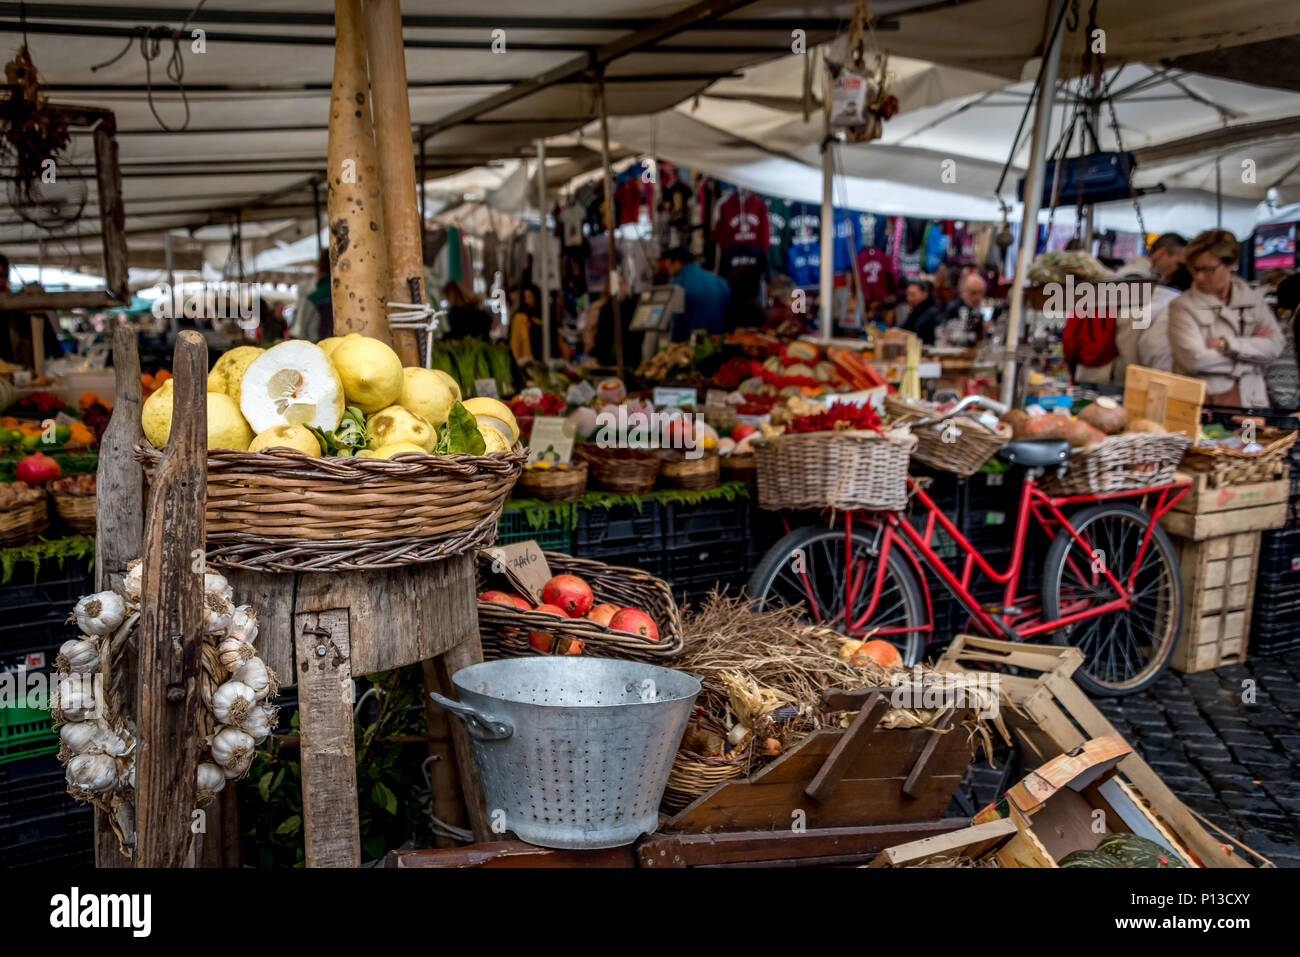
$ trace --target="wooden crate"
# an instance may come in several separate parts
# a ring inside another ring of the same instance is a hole
[[[1183,611],[1180,635],[1170,663],[1176,670],[1193,673],[1245,660],[1249,639],[1251,609],[1260,550],[1261,532],[1248,531],[1200,540],[1177,539],[1183,586]]]
[[[1169,432],[1182,432],[1195,440],[1200,430],[1200,415],[1205,395],[1205,386],[1202,380],[1131,364],[1127,369],[1123,404],[1131,420],[1143,418],[1159,423]]]
[[[1207,473],[1178,473],[1175,480],[1192,482],[1191,489],[1160,521],[1162,527],[1172,535],[1198,541],[1229,534],[1283,527],[1286,521],[1290,488],[1287,476],[1272,481],[1214,488]]]
[[[1082,652],[1075,648],[1014,642],[958,634],[937,664],[940,671],[964,671],[992,664],[1016,668],[1017,674],[998,673],[1003,717],[1016,738],[1026,766],[1034,766],[1076,748],[1089,739],[1114,733],[1114,727],[1069,677],[1083,662]],[[1124,756],[1117,767],[1139,798],[1205,867],[1252,867],[1236,849],[1208,831],[1197,814],[1185,806],[1137,752]],[[1248,855],[1259,856],[1226,834],[1221,834]]]

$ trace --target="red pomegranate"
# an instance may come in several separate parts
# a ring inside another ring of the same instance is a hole
[[[544,603],[559,607],[567,615],[574,618],[583,617],[592,608],[594,597],[590,587],[583,579],[575,575],[561,574],[553,577],[544,585],[541,595]]]
[[[586,618],[597,623],[608,627],[615,614],[619,611],[619,607],[608,603],[603,603],[594,606],[587,613]]]
[[[549,654],[554,648],[556,642],[555,635],[549,632],[541,632],[535,631],[529,634],[529,646]],[[554,605],[544,603],[531,610],[561,617],[567,617],[562,609]]]
[[[626,607],[619,610],[612,618],[609,625],[612,629],[648,638],[655,641],[659,641],[659,632],[654,620],[644,612],[635,608]]]

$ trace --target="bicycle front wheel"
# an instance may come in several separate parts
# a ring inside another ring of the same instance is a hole
[[[1086,551],[1065,529],[1058,532],[1048,551],[1044,568],[1043,599],[1044,619],[1053,620],[1116,600],[1120,595],[1100,570],[1109,567],[1116,579],[1125,584],[1133,574],[1132,595],[1128,607],[1078,621],[1053,632],[1053,643],[1080,647],[1086,659],[1073,678],[1086,692],[1095,696],[1129,695],[1149,687],[1168,663],[1177,641],[1182,614],[1182,583],[1176,552],[1167,534],[1157,525],[1139,562],[1138,555],[1151,516],[1128,504],[1104,504],[1090,507],[1071,517],[1071,523],[1089,547]]]
[[[874,550],[875,533],[853,531],[851,555],[847,555],[844,530],[821,527],[804,527],[788,533],[769,550],[751,576],[748,591],[757,607],[803,605],[802,619],[847,632],[869,609],[880,557]],[[914,574],[899,549],[890,549],[885,564],[878,598],[869,620],[853,632],[861,635],[873,629],[901,629],[898,633],[877,636],[896,645],[905,664],[918,663],[925,649],[925,634],[917,630],[925,624],[924,602]],[[845,625],[846,580],[857,584]]]

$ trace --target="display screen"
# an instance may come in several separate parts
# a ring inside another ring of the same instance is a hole
[[[1296,223],[1276,225],[1262,226],[1256,230],[1254,238],[1254,263],[1256,270],[1278,268],[1291,269],[1296,267]]]

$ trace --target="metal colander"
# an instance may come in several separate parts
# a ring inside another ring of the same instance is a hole
[[[598,848],[624,845],[657,828],[659,802],[701,683],[694,675],[632,661],[568,656],[507,659],[472,665],[452,675],[460,702],[432,693],[432,699],[466,722],[485,796],[489,822],[496,833],[512,830],[521,841],[554,848]]]

